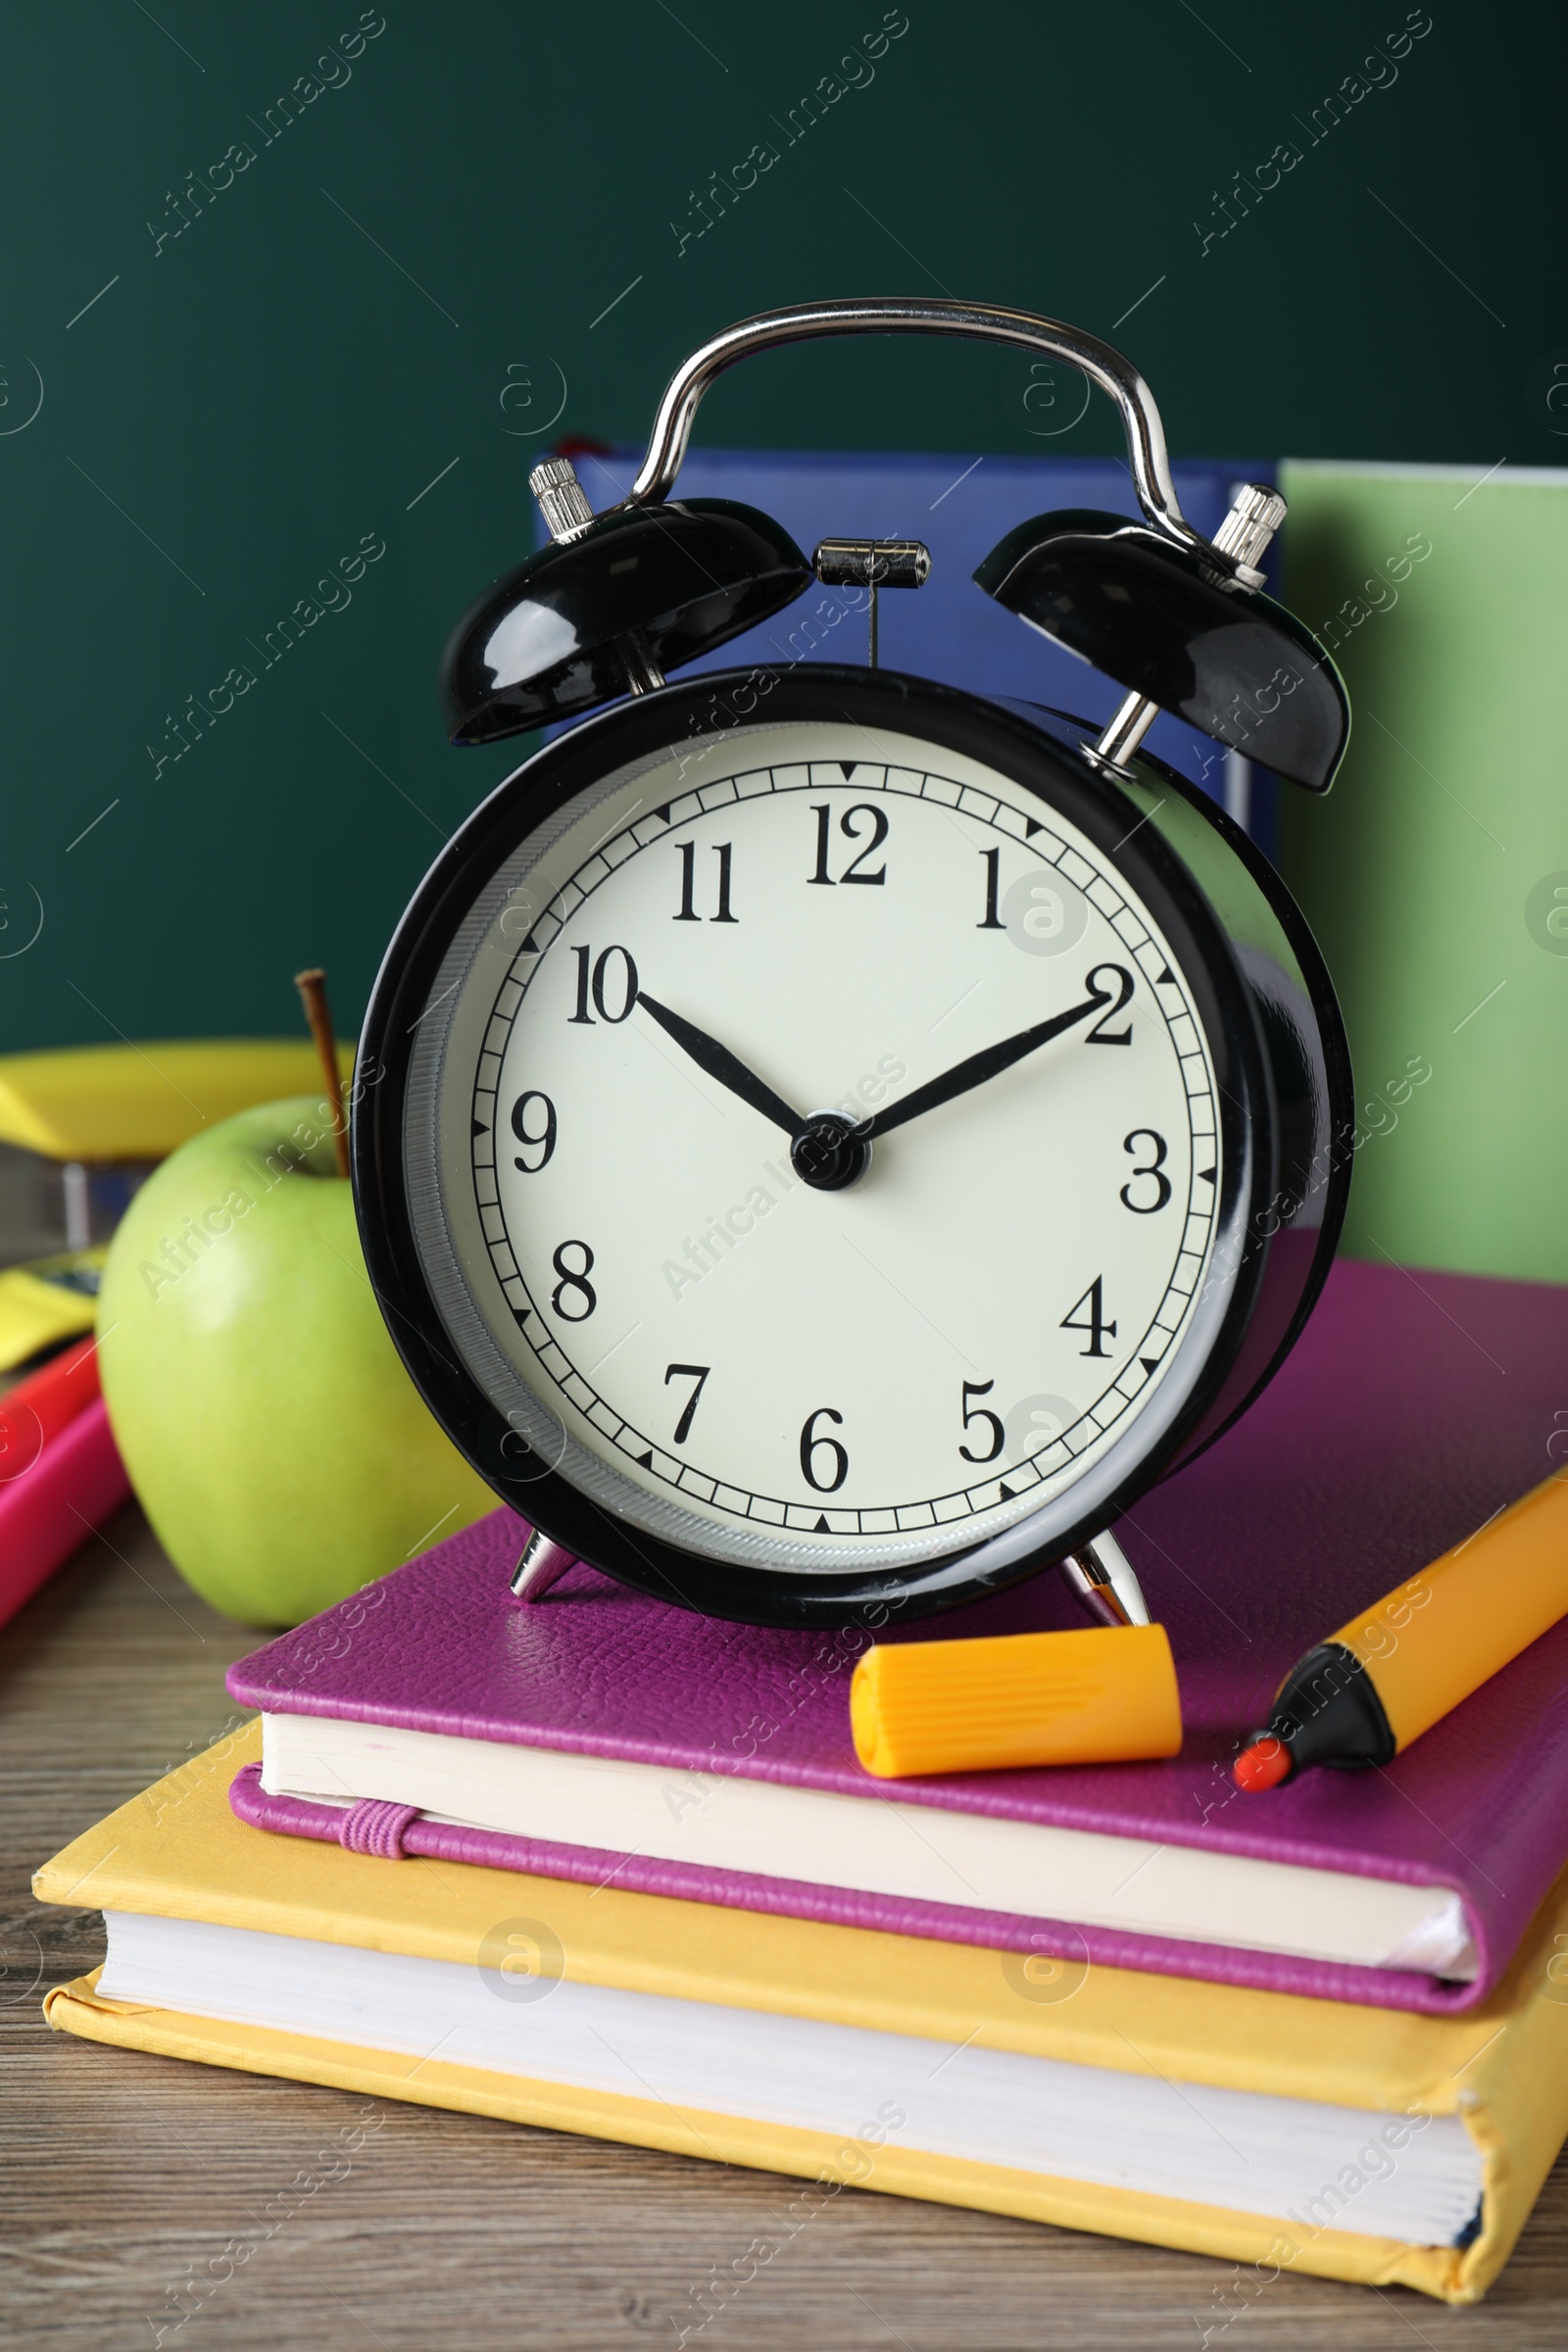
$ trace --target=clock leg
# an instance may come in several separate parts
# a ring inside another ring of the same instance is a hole
[[[1121,1547],[1110,1534],[1102,1533],[1058,1563],[1072,1591],[1090,1614],[1104,1625],[1121,1627],[1151,1624],[1150,1613],[1136,1574]]]
[[[535,1603],[577,1563],[576,1555],[552,1541],[536,1528],[530,1535],[510,1583],[510,1591],[516,1601]]]

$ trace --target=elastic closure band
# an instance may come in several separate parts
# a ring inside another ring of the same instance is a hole
[[[340,1844],[350,1851],[390,1859],[404,1858],[403,1837],[411,1824],[419,1817],[419,1808],[384,1800],[360,1800],[343,1816],[338,1833]]]

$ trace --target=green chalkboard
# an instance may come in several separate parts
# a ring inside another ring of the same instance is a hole
[[[295,967],[325,962],[345,1026],[358,1020],[381,947],[431,854],[512,760],[446,749],[433,688],[438,652],[456,612],[530,543],[526,471],[559,431],[640,438],[672,366],[710,330],[749,311],[822,293],[953,291],[1051,311],[1119,339],[1154,383],[1176,449],[1552,462],[1558,454],[1551,241],[1561,19],[1365,8],[965,6],[608,0],[591,9],[423,0],[202,7],[189,0],[14,0],[0,19],[4,274],[0,305],[0,544],[5,601],[0,1047],[293,1028]],[[1008,354],[869,342],[775,356],[726,381],[704,408],[704,434],[729,444],[1012,451],[1113,448],[1114,426],[1098,397],[1084,415]]]

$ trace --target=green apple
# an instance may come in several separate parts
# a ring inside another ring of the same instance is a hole
[[[290,1627],[497,1507],[497,1497],[457,1452],[415,1389],[393,1347],[369,1286],[347,1182],[337,1176],[329,1112],[321,1099],[301,1098],[253,1108],[182,1145],[139,1190],[114,1238],[103,1277],[98,1315],[102,1381],[110,1419],[135,1490],[158,1536],[190,1586],[220,1609],[257,1627]]]

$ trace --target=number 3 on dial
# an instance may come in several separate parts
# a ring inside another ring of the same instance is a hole
[[[1150,1215],[1164,1207],[1172,1197],[1172,1183],[1163,1170],[1167,1150],[1165,1139],[1152,1129],[1146,1128],[1132,1131],[1124,1140],[1123,1152],[1136,1155],[1144,1145],[1151,1148],[1152,1155],[1147,1166],[1134,1166],[1133,1179],[1152,1178],[1156,1189],[1152,1199],[1133,1200],[1131,1182],[1120,1189],[1119,1197],[1124,1205],[1135,1214]]]

